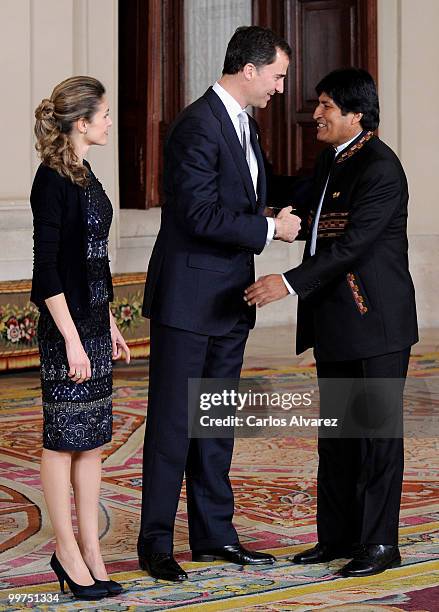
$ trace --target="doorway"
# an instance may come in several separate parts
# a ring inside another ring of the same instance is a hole
[[[119,2],[119,87],[118,91],[119,113],[119,167],[120,205],[122,209],[146,209],[160,205],[163,143],[168,127],[183,105],[184,60],[183,49],[183,3],[178,0],[131,0],[127,2]]]
[[[279,0],[272,2],[261,0],[250,0],[252,23],[269,27],[288,40],[294,51],[284,95],[275,97],[268,108],[254,113],[261,128],[261,143],[277,174],[292,175],[309,174],[322,145],[316,141],[312,114],[318,100],[313,87],[328,72],[334,68],[351,65],[364,68],[377,79],[377,0]],[[132,0],[119,3],[119,143],[120,201],[122,209],[145,209],[160,206],[164,141],[168,128],[185,103],[184,0]]]

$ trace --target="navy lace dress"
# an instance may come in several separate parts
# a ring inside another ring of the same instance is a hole
[[[87,209],[87,267],[91,317],[74,320],[84,348],[91,362],[91,379],[80,384],[74,382],[67,376],[69,369],[64,340],[46,307],[41,309],[38,327],[38,337],[41,365],[41,375],[44,425],[43,430],[43,447],[52,450],[80,451],[93,449],[110,441],[112,436],[112,352],[106,267],[108,260],[108,238],[112,217],[112,206],[97,178],[91,172],[91,182],[86,189]]]

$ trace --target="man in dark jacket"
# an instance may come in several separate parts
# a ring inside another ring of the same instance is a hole
[[[317,126],[317,139],[331,146],[322,152],[316,164],[312,195],[309,202],[307,240],[302,264],[286,273],[262,277],[244,293],[248,304],[262,306],[292,293],[298,295],[297,354],[313,346],[320,386],[321,411],[328,415],[333,399],[323,379],[361,379],[363,385],[362,410],[371,416],[379,404],[398,422],[402,416],[402,385],[393,385],[389,395],[371,398],[371,379],[405,380],[411,345],[418,341],[414,289],[408,267],[407,214],[408,192],[404,171],[395,153],[372,133],[379,124],[379,107],[375,84],[371,76],[364,70],[349,68],[335,71],[326,76],[316,87],[319,100],[314,116]],[[318,545],[295,556],[294,563],[316,563],[344,557],[354,557],[342,570],[344,576],[361,576],[374,574],[399,564],[398,525],[403,472],[403,443],[401,435],[368,437],[364,430],[357,438],[349,437],[349,428],[340,439],[319,436],[319,460],[317,502]],[[351,419],[359,405],[348,404]]]
[[[170,128],[165,149],[164,189],[165,196],[160,229],[149,264],[142,314],[151,319],[149,398],[144,451],[142,512],[138,549],[140,565],[154,577],[177,581],[187,579],[186,574],[173,558],[173,531],[183,477],[185,473],[190,544],[194,562],[221,559],[242,565],[272,563],[275,559],[270,555],[244,549],[232,523],[234,503],[229,474],[233,445],[233,439],[190,439],[188,435],[188,378],[216,378],[239,379],[247,336],[255,321],[255,310],[247,308],[242,299],[243,291],[254,279],[254,253],[259,254],[274,237],[291,243],[297,234],[301,222],[287,207],[278,219],[265,217],[266,177],[256,122],[244,110],[248,105],[264,108],[275,93],[282,93],[291,52],[287,43],[268,29],[253,26],[238,28],[228,45],[222,78],[199,99],[184,110]]]

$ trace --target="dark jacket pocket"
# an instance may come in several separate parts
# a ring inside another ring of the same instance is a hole
[[[218,255],[197,253],[192,253],[188,255],[188,260],[187,262],[189,267],[194,268],[218,272],[224,273],[230,270],[231,264],[231,260],[227,258]]]
[[[367,299],[364,288],[359,277],[358,273],[353,272],[349,272],[346,276],[347,282],[352,295],[352,297],[359,313],[363,316],[369,312],[370,306]]]

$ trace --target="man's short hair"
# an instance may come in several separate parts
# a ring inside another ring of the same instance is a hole
[[[291,60],[292,51],[287,42],[282,38],[277,35],[270,29],[257,26],[242,26],[237,28],[229,42],[226,52],[223,69],[223,74],[235,74],[242,70],[246,64],[250,63],[254,64],[257,68],[275,62],[277,50],[282,50]]]
[[[352,67],[335,70],[328,74],[320,81],[316,87],[316,91],[319,96],[324,92],[334,101],[344,114],[351,112],[358,113],[356,112],[364,113],[360,123],[363,129],[375,131],[379,124],[379,102],[375,83],[371,75],[365,70]]]

